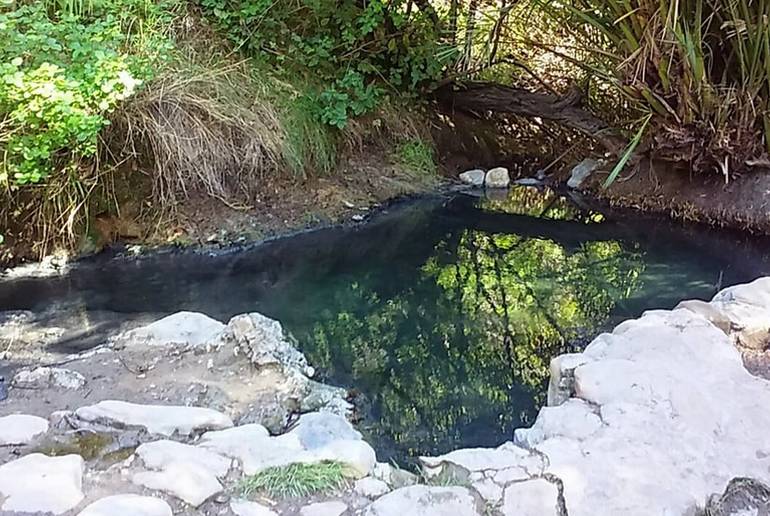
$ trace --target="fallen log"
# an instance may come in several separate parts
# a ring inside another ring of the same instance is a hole
[[[596,140],[611,152],[616,153],[628,143],[619,133],[593,114],[575,105],[574,99],[570,97],[561,97],[551,94],[532,92],[524,89],[486,82],[471,82],[446,84],[434,92],[436,99],[448,109],[476,116],[482,116],[487,113],[503,113],[529,117],[535,117],[560,123],[565,126],[576,130]]]

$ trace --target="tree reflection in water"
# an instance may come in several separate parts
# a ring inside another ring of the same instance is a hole
[[[332,377],[357,387],[369,401],[362,427],[379,446],[380,460],[392,458],[402,461],[418,454],[434,454],[464,446],[492,446],[509,439],[514,428],[529,424],[545,400],[549,361],[554,355],[567,351],[606,321],[616,302],[629,296],[639,285],[643,262],[640,254],[614,241],[593,241],[566,245],[554,240],[471,229],[451,230],[435,247],[431,256],[406,280],[400,275],[397,286],[382,289],[382,277],[366,276],[327,292],[326,307],[312,328],[295,333],[310,361]],[[489,211],[510,211],[592,224],[599,219],[594,214],[582,218],[573,207],[558,199],[542,195],[500,202],[488,201],[482,206]]]

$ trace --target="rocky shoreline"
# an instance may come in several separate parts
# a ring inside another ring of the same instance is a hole
[[[688,301],[671,311],[652,311],[596,338],[583,352],[554,358],[548,402],[531,428],[517,430],[511,441],[496,448],[461,449],[439,457],[422,457],[420,476],[377,461],[375,451],[349,421],[354,411],[346,391],[313,381],[314,370],[277,322],[255,313],[236,316],[226,324],[196,313],[182,312],[122,333],[100,346],[62,361],[25,367],[9,378],[8,398],[0,402],[0,514],[129,515],[265,516],[279,514],[310,516],[499,515],[511,516],[682,515],[762,515],[770,508],[770,435],[770,382],[747,372],[740,351],[765,352],[770,341],[770,277],[722,291],[710,302]],[[294,464],[321,464],[330,462],[344,466],[346,481],[329,493],[285,499],[243,493],[243,479],[269,469]]]

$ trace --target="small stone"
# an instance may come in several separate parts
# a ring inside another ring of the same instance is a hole
[[[365,218],[365,216],[358,214],[356,214],[351,217],[353,221],[360,222],[364,220]]]
[[[488,188],[508,188],[510,185],[510,176],[507,168],[501,167],[490,169],[486,174],[485,181],[485,186]]]
[[[76,507],[84,497],[82,490],[82,479],[84,464],[83,458],[74,454],[60,457],[49,457],[37,453],[28,455],[0,466],[0,512],[41,513],[49,512],[57,515],[62,514]]]
[[[154,497],[142,496],[134,494],[121,494],[103,498],[89,505],[77,515],[80,516],[172,516],[172,508],[164,501]]]
[[[460,180],[465,183],[477,187],[483,186],[486,174],[484,170],[478,169],[474,169],[463,172],[459,176]]]
[[[150,433],[168,436],[178,434],[187,436],[200,431],[225,429],[233,426],[232,420],[222,413],[206,408],[179,406],[147,405],[134,404],[122,401],[109,400],[75,410],[76,416],[83,421],[105,424],[121,428],[128,427],[145,427]]]
[[[535,178],[522,178],[514,181],[513,183],[520,186],[539,186],[543,185],[542,180]]]
[[[587,158],[582,161],[573,168],[570,174],[570,177],[567,182],[567,187],[574,189],[580,188],[588,177],[589,177],[601,166],[601,162],[590,158]]]
[[[355,482],[354,488],[357,493],[367,498],[374,499],[384,495],[390,491],[388,484],[382,480],[371,477],[366,477]]]
[[[348,508],[345,503],[337,501],[331,501],[316,503],[300,508],[300,516],[341,516]]]
[[[48,431],[49,425],[48,421],[40,417],[28,415],[8,415],[10,416],[0,417],[0,446],[13,445],[20,445],[29,443],[37,436]]]
[[[462,487],[441,487],[417,485],[396,490],[380,498],[366,508],[363,513],[366,516],[481,516],[480,501],[476,499],[470,490]]]
[[[34,369],[21,371],[15,375],[12,382],[12,386],[17,388],[38,390],[42,389],[57,388],[69,390],[76,390],[82,388],[86,383],[86,379],[82,374],[68,369],[52,367],[38,367]]]
[[[184,501],[194,507],[198,507],[214,495],[222,492],[223,488],[214,474],[195,463],[172,462],[161,472],[141,472],[134,475],[132,479],[132,483],[154,490],[163,491]]]
[[[258,503],[244,500],[233,500],[230,504],[231,511],[237,516],[278,516],[277,513],[265,506]]]
[[[558,508],[558,490],[555,485],[542,478],[535,479],[511,484],[505,490],[503,503],[501,511],[504,516],[559,516],[560,512]]]

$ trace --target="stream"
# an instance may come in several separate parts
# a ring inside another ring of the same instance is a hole
[[[553,192],[518,187],[502,197],[438,196],[394,203],[363,224],[315,230],[249,247],[210,253],[195,251],[160,252],[137,258],[105,254],[77,262],[65,276],[0,280],[0,311],[21,310],[50,314],[52,321],[72,320],[90,330],[55,343],[54,350],[67,353],[94,346],[125,320],[145,321],[183,310],[202,312],[224,321],[234,315],[255,310],[280,321],[295,338],[322,381],[350,388],[357,396],[361,430],[376,449],[380,461],[408,461],[416,455],[435,455],[457,448],[497,445],[510,439],[514,428],[530,425],[544,401],[552,356],[582,348],[597,334],[648,309],[669,309],[685,298],[709,299],[718,289],[770,273],[770,244],[768,240],[648,217],[597,210]]]

